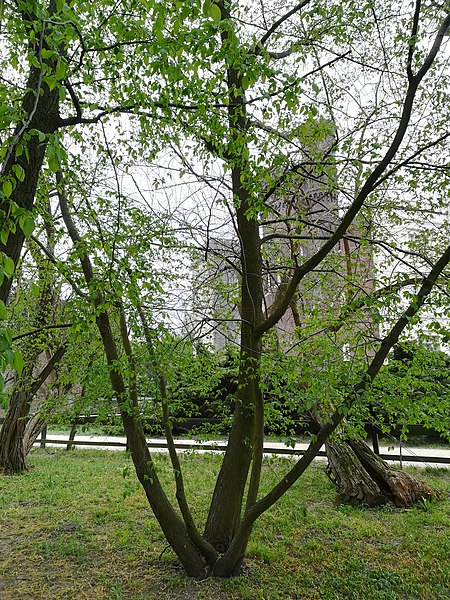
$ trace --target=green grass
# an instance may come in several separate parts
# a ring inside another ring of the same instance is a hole
[[[194,581],[186,578],[165,541],[136,480],[130,460],[124,453],[78,450],[71,452],[50,449],[45,452],[35,451],[30,458],[31,470],[19,476],[0,478],[0,599],[5,600],[75,599],[179,600],[200,599],[213,600],[238,599],[265,600],[310,599],[401,600],[447,600],[450,596],[450,470],[428,468],[420,472],[433,485],[445,492],[441,502],[423,503],[410,510],[399,510],[388,507],[377,509],[359,509],[348,506],[334,507],[334,488],[327,478],[322,465],[314,465],[285,497],[258,521],[249,545],[245,576],[226,581],[216,580]],[[220,457],[189,454],[181,457],[196,521],[204,523],[214,479],[220,465]],[[287,459],[271,458],[264,463],[264,487],[277,480],[290,465]],[[156,457],[160,475],[174,494],[167,456]]]

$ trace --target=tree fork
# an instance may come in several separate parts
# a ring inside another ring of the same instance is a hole
[[[259,240],[259,230],[257,222],[246,217],[248,207],[247,198],[245,195],[238,210],[238,224],[241,241],[241,260],[243,276],[241,287],[241,348],[236,406],[227,448],[215,487],[205,530],[205,538],[220,552],[225,552],[239,525],[244,492],[255,444],[255,411],[258,402],[261,402],[259,387],[259,365],[261,354],[261,340],[253,335],[254,323],[259,323],[262,318],[262,265]],[[233,170],[233,184],[235,189],[243,191],[240,185],[240,169]],[[255,471],[253,479],[253,489],[259,477]],[[260,447],[261,431],[257,438]],[[261,418],[257,425],[261,427]],[[258,406],[258,413],[263,409]]]
[[[225,577],[233,575],[240,567],[254,522],[286,493],[299,478],[317,455],[322,444],[326,442],[344,418],[345,411],[339,406],[330,418],[321,428],[303,455],[287,474],[280,480],[278,484],[263,497],[247,509],[236,533],[226,552],[220,557],[214,568],[214,573],[218,576]],[[417,314],[432,290],[437,280],[450,261],[450,247],[449,245],[423,281],[422,285],[410,304],[382,341],[364,376],[358,384],[354,386],[345,403],[347,407],[352,405],[362,392],[373,382],[391,349],[397,341],[410,320]]]

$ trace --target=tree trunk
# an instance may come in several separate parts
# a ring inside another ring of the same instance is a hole
[[[371,450],[369,446],[360,440],[350,440],[348,441],[330,441],[326,443],[328,461],[328,471],[331,479],[336,483],[338,494],[336,499],[337,503],[360,504],[372,507],[382,505],[391,501],[395,506],[405,508],[410,507],[419,500],[437,498],[439,493],[417,478],[403,471],[398,470],[391,467]]]
[[[12,177],[15,181],[15,186],[10,197],[3,199],[0,203],[0,208],[7,216],[10,212],[12,202],[27,210],[33,210],[38,180],[41,172],[46,150],[48,139],[40,140],[37,134],[30,134],[33,130],[48,134],[54,133],[60,125],[59,104],[59,89],[55,86],[51,91],[42,77],[42,69],[47,65],[52,69],[56,68],[57,56],[49,59],[42,60],[43,67],[31,66],[22,105],[23,112],[26,116],[25,121],[18,124],[12,138],[9,149],[1,169],[1,176]],[[0,249],[17,264],[21,253],[25,237],[21,228],[17,226],[14,231],[10,229],[6,244],[0,244]],[[12,278],[5,278],[0,286],[0,299],[6,303],[11,289]],[[27,29],[34,30],[34,21],[39,22],[37,17],[27,12],[20,11],[20,15]],[[17,165],[23,170],[24,176],[21,181],[15,178],[13,168]],[[53,14],[56,10],[55,0],[49,0],[49,13]],[[24,137],[28,137],[26,144],[26,151],[17,152]],[[45,34],[42,43],[43,48],[47,48]],[[30,51],[35,50],[30,42]]]
[[[29,454],[36,440],[46,423],[45,419],[40,416],[39,412],[37,412],[31,416],[26,425],[23,438],[23,449],[25,457]]]
[[[29,396],[25,390],[19,389],[11,395],[10,402],[0,434],[0,473],[7,475],[18,473],[26,470],[26,457],[24,452],[23,441],[24,433],[26,425],[26,418],[29,411],[30,401]]]
[[[251,461],[252,447],[253,416],[248,408],[238,401],[226,451],[216,483],[206,524],[204,537],[210,543],[221,553],[227,550],[240,523],[244,490]]]
[[[246,215],[249,206],[247,197],[243,195],[240,206],[237,212],[241,246],[242,281],[241,286],[241,331],[239,373],[235,412],[226,452],[216,484],[205,529],[205,538],[220,552],[226,552],[240,522],[244,493],[251,462],[257,454],[263,433],[263,416],[259,423],[255,423],[255,412],[261,400],[259,388],[259,373],[261,353],[261,340],[254,336],[254,327],[262,321],[262,266],[258,223],[254,220],[249,220]],[[233,171],[233,188],[239,190],[241,171],[237,166]],[[262,406],[258,412],[262,414]]]
[[[231,168],[232,189],[236,208],[237,225],[240,243],[241,291],[240,313],[241,321],[239,375],[234,417],[227,448],[213,494],[205,530],[205,537],[221,554],[227,550],[240,524],[245,489],[252,460],[253,464],[247,503],[254,501],[258,489],[261,468],[263,433],[263,413],[262,398],[259,388],[259,373],[261,354],[261,336],[255,336],[255,329],[262,321],[263,296],[261,243],[257,218],[249,216],[253,199],[243,183],[248,165],[245,152],[232,151]],[[231,147],[236,146],[243,149],[248,143],[245,133],[248,127],[245,104],[245,94],[241,73],[230,65],[227,69],[227,84],[230,100],[228,119]],[[229,4],[220,0],[219,5],[223,18],[231,19]],[[228,41],[228,31],[222,30],[221,36],[224,46]]]
[[[74,441],[77,430],[77,422],[75,421],[72,425],[70,430],[68,443],[65,450],[69,451],[73,449],[74,445],[72,442]]]
[[[25,367],[15,389],[11,395],[9,405],[3,425],[0,431],[0,471],[7,475],[17,473],[26,470],[26,458],[29,439],[24,446],[24,440],[27,423],[27,418],[33,397],[51,374],[55,366],[62,359],[67,347],[63,345],[58,348],[37,377],[33,378],[32,373],[34,365],[34,360],[29,362]]]

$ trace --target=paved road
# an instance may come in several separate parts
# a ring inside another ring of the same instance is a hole
[[[439,448],[401,446],[397,443],[392,447],[380,446],[380,453],[385,457],[402,455],[402,464],[406,466],[414,465],[419,467],[432,466],[438,466],[450,468],[450,446]],[[76,435],[75,440],[78,448],[93,448],[111,450],[125,450],[127,438],[115,436],[100,436]],[[200,453],[211,451],[224,451],[226,442],[222,441],[201,441],[202,449],[194,449]],[[265,441],[264,449],[271,449],[271,453],[265,453],[265,457],[274,454],[285,454],[288,447],[282,443]],[[153,452],[167,452],[165,439],[159,438],[147,438]],[[192,451],[193,447],[199,444],[199,440],[189,439],[175,440],[180,451]],[[47,446],[60,446],[67,442],[69,436],[48,432],[47,438],[59,443],[48,442]],[[414,458],[439,457],[447,459],[448,464],[434,463],[423,461],[410,461]],[[295,450],[306,450],[308,445],[304,443],[296,443]],[[326,460],[325,457],[318,456],[316,460]],[[39,440],[35,443],[39,444]]]

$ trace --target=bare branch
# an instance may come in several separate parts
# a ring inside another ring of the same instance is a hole
[[[406,69],[409,81],[412,81],[413,77],[414,77],[412,69],[412,62],[415,48],[416,48],[420,13],[421,7],[421,0],[416,0],[416,4],[411,35],[409,42],[408,56],[407,59]]]
[[[71,328],[75,323],[65,323],[61,324],[48,325],[44,326],[37,329],[32,330],[22,334],[17,335],[12,337],[12,341],[14,341],[30,336],[37,334],[44,330],[58,329]]]
[[[367,198],[377,186],[393,159],[404,139],[410,120],[417,90],[422,80],[431,67],[442,43],[443,38],[450,25],[450,12],[444,20],[429,52],[416,76],[410,81],[404,101],[398,128],[392,141],[384,156],[368,177],[351,205],[345,214],[336,230],[315,254],[302,265],[296,268],[291,280],[284,293],[277,295],[266,319],[261,325],[256,328],[256,335],[261,336],[279,321],[287,309],[298,286],[303,277],[317,266],[331,251],[344,235],[363,205]]]
[[[312,0],[303,0],[299,3],[277,20],[272,25],[269,29],[261,38],[258,43],[256,48],[256,52],[262,52],[260,50],[273,34],[278,30],[280,26],[284,23],[292,16],[300,11],[309,4]]]

